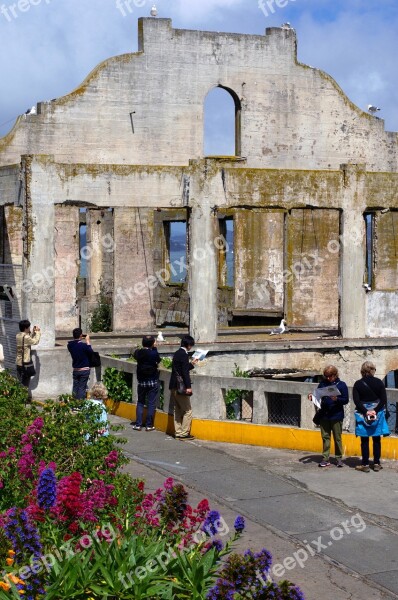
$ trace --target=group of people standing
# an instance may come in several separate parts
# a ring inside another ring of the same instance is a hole
[[[174,408],[175,438],[181,440],[192,440],[195,438],[191,435],[192,413],[190,398],[192,391],[190,372],[194,368],[197,361],[189,358],[189,351],[193,348],[195,341],[191,335],[185,335],[182,339],[180,348],[174,354],[172,364],[172,370],[169,387]],[[147,401],[147,410],[145,431],[154,431],[154,419],[160,386],[159,381],[159,371],[158,366],[161,361],[156,345],[156,339],[152,336],[145,336],[142,341],[142,348],[136,350],[134,354],[137,364],[138,393],[136,419],[133,425],[134,430],[141,431],[143,424],[144,406]]]
[[[355,406],[356,427],[355,432],[361,439],[362,463],[355,468],[359,471],[370,472],[370,456],[369,439],[373,439],[373,470],[377,472],[381,469],[381,436],[390,434],[386,420],[387,399],[386,390],[382,381],[375,376],[376,368],[372,362],[366,361],[361,368],[361,379],[355,382],[353,389],[353,398]],[[323,444],[323,457],[318,467],[324,468],[330,466],[331,436],[334,440],[336,465],[340,468],[344,466],[343,459],[344,451],[342,439],[344,408],[349,403],[349,396],[347,384],[340,380],[338,370],[334,365],[328,365],[323,372],[324,380],[319,384],[318,389],[326,388],[332,385],[337,388],[339,395],[322,397],[317,420],[319,425]],[[185,335],[182,339],[180,348],[174,353],[169,387],[174,410],[175,438],[181,440],[191,440],[195,438],[191,435],[192,413],[191,403],[192,387],[190,373],[197,361],[191,360],[188,354],[195,344],[195,340],[189,335]],[[143,336],[142,348],[135,350],[134,357],[137,363],[138,395],[136,417],[133,429],[139,431],[143,428],[144,408],[147,403],[145,430],[149,432],[155,430],[154,420],[160,388],[159,377],[159,365],[161,361],[154,336]],[[73,330],[73,339],[67,345],[72,358],[73,378],[73,394],[76,399],[85,399],[90,372],[90,365],[93,352],[89,335],[83,335],[82,329],[77,328]],[[39,343],[41,335],[40,327],[34,326],[32,331],[29,320],[24,320],[19,323],[20,332],[16,335],[17,351],[16,364],[18,377],[21,383],[29,389],[30,378],[35,374],[31,356],[31,347]],[[106,397],[106,390],[102,384],[96,384],[94,395],[102,402]]]
[[[361,378],[355,382],[353,389],[353,398],[355,406],[356,427],[355,434],[360,437],[362,458],[361,464],[356,466],[356,470],[363,472],[370,472],[370,456],[369,439],[373,439],[373,469],[376,473],[382,469],[380,461],[381,457],[381,436],[389,434],[386,418],[387,400],[386,391],[383,381],[375,377],[376,367],[372,362],[366,361],[361,368]],[[319,390],[332,385],[336,386],[340,394],[339,396],[326,396],[322,397],[318,418],[323,445],[323,458],[319,465],[322,469],[330,466],[330,454],[331,436],[333,436],[335,448],[335,455],[337,467],[344,467],[343,460],[344,450],[342,440],[342,435],[344,415],[344,408],[349,402],[348,388],[345,382],[341,381],[336,367],[331,365],[325,368],[323,373],[324,379],[319,385]]]

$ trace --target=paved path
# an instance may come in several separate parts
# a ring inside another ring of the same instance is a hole
[[[300,585],[308,600],[376,600],[398,597],[398,467],[392,462],[388,462],[380,473],[363,474],[353,470],[358,459],[349,459],[344,470],[333,467],[320,470],[317,465],[320,457],[307,453],[199,441],[181,442],[159,432],[135,432],[123,418],[111,417],[112,421],[125,424],[126,428],[120,435],[129,438],[124,451],[132,460],[127,469],[132,475],[145,477],[149,490],[160,486],[166,476],[171,475],[186,485],[193,503],[204,497],[210,498],[212,507],[219,509],[231,528],[236,514],[242,514],[248,518],[246,532],[239,544],[239,551],[249,547],[256,551],[265,547],[273,554],[274,564],[284,563],[287,568],[283,576]]]

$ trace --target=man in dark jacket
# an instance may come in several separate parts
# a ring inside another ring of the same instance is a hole
[[[156,347],[156,339],[152,336],[145,336],[142,341],[142,348],[138,349],[133,353],[137,363],[138,395],[136,421],[133,430],[141,431],[142,427],[143,415],[145,403],[147,401],[146,431],[152,431],[155,429],[154,424],[154,419],[159,391],[159,377],[158,364],[162,361]]]
[[[73,388],[72,393],[76,399],[85,399],[86,397],[87,384],[90,376],[90,359],[93,353],[89,335],[84,337],[81,328],[75,328],[72,333],[74,339],[68,343],[67,347],[72,357],[73,377]]]
[[[190,373],[197,361],[190,362],[188,353],[195,344],[193,337],[187,335],[182,338],[180,349],[174,355],[172,365],[172,371],[169,388],[171,391],[171,398],[174,403],[174,412],[175,434],[176,439],[185,440],[190,440],[194,439],[190,432],[192,421],[192,411],[190,399],[192,392]],[[186,395],[179,394],[177,390],[178,386],[177,375],[182,377],[186,390]]]

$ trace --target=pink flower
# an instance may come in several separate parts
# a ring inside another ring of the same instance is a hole
[[[166,479],[164,483],[164,488],[167,490],[172,490],[174,486],[174,482],[173,478],[170,477]]]

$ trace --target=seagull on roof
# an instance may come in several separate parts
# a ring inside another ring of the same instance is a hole
[[[374,114],[382,109],[373,105],[369,104],[368,107],[368,109],[369,113]]]
[[[282,319],[279,327],[274,329],[271,331],[270,335],[278,335],[283,334],[286,330],[286,321],[283,319]]]
[[[158,11],[156,6],[155,3],[152,7],[151,12],[152,13],[150,13],[152,17],[157,17],[158,13]]]

